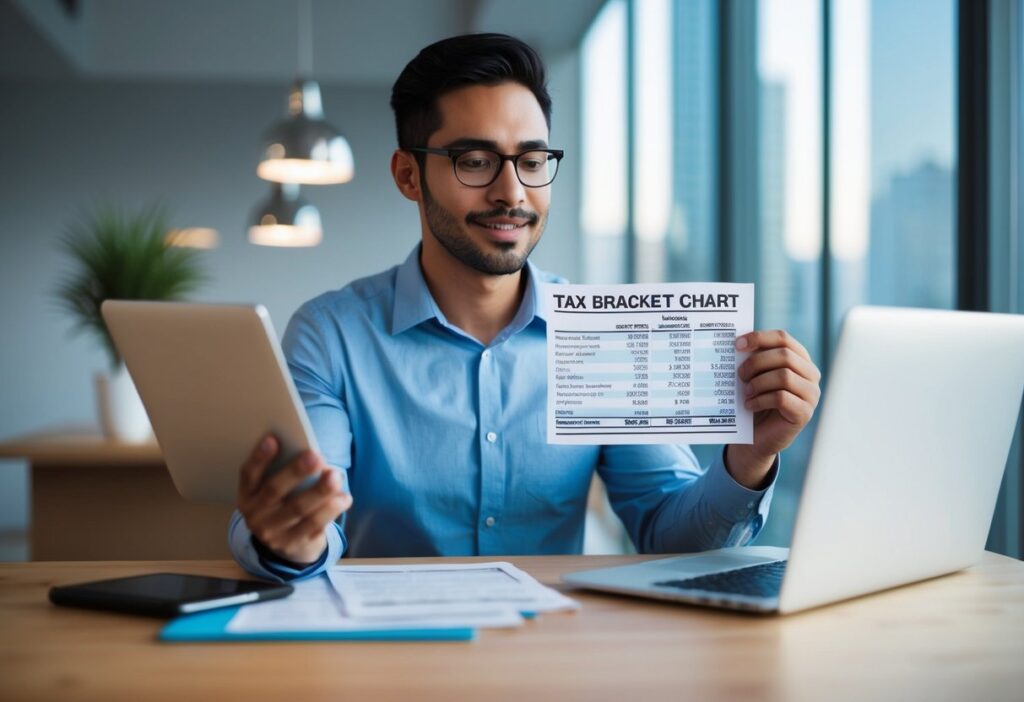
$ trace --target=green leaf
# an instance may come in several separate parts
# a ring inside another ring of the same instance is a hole
[[[200,251],[170,246],[166,242],[169,218],[165,209],[159,205],[151,205],[135,213],[125,213],[109,203],[101,203],[83,212],[79,219],[68,224],[60,240],[61,247],[73,261],[73,272],[62,280],[54,291],[58,305],[75,319],[74,332],[88,331],[96,335],[106,349],[115,367],[121,360],[100,312],[100,307],[105,299],[136,300],[182,300],[207,279],[200,266]]]

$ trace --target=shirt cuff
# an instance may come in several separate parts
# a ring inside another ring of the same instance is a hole
[[[709,504],[719,515],[732,522],[748,522],[758,520],[761,524],[766,520],[772,496],[780,468],[780,455],[777,454],[768,474],[769,482],[765,488],[758,490],[752,490],[738,483],[727,470],[725,463],[725,446],[722,450],[711,464],[705,476],[705,493]]]
[[[248,572],[258,577],[279,582],[293,581],[309,578],[325,571],[342,556],[345,549],[345,539],[339,524],[333,522],[326,527],[327,547],[317,562],[303,568],[290,567],[278,560],[261,555],[254,543],[254,539],[240,512],[236,510],[232,516],[229,528],[229,547],[237,562]]]
[[[294,573],[304,572],[312,568],[317,567],[322,564],[327,554],[327,546],[314,563],[304,565],[281,557],[276,554],[253,534],[250,538],[252,544],[262,564],[270,570],[284,570]]]

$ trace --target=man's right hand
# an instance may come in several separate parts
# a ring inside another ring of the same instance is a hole
[[[237,505],[254,537],[282,559],[301,564],[310,564],[319,559],[327,545],[325,528],[352,505],[352,496],[342,490],[340,477],[335,469],[328,466],[315,451],[303,451],[272,476],[264,476],[267,467],[278,451],[278,441],[268,434],[256,447],[241,469]],[[313,475],[319,475],[317,482],[308,489],[293,495],[291,490]]]

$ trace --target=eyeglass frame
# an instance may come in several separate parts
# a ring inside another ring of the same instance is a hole
[[[524,187],[535,188],[547,187],[553,183],[565,151],[558,149],[538,148],[528,149],[513,155],[502,154],[494,149],[478,147],[443,148],[421,147],[406,147],[406,151],[445,156],[451,159],[454,174],[459,183],[467,187],[479,188],[488,187],[494,183],[498,178],[506,161],[512,161],[515,176]],[[459,157],[474,151],[484,151],[496,155],[499,159],[499,163],[491,180],[484,184],[478,185],[471,185],[462,181],[458,174],[456,162]],[[555,174],[550,181],[542,185],[530,185],[524,182],[518,171],[518,161],[524,154],[542,152],[554,157],[556,161],[556,169]]]

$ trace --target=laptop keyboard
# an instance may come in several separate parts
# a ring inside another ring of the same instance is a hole
[[[684,590],[698,590],[743,595],[757,597],[776,597],[779,593],[787,561],[775,561],[723,572],[704,575],[683,579],[671,580],[653,583],[657,586],[678,588]]]

